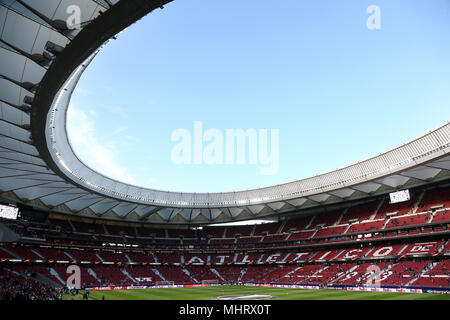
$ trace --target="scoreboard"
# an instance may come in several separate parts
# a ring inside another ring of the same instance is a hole
[[[410,194],[408,188],[407,190],[403,190],[391,193],[390,194],[390,202],[391,204],[395,203],[404,202],[410,200]]]
[[[0,204],[0,218],[2,218],[16,220],[18,216],[19,210],[17,207],[14,207]]]

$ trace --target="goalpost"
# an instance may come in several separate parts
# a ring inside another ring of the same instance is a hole
[[[211,280],[203,280],[201,281],[202,285],[217,286],[219,285],[219,280],[215,279]]]

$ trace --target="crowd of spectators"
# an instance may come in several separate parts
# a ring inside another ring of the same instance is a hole
[[[21,277],[11,273],[7,275],[1,274],[0,277],[0,300],[61,300],[61,295],[56,289],[45,284],[34,280]]]

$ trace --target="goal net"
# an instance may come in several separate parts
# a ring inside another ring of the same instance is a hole
[[[202,285],[208,285],[212,286],[215,285],[219,285],[219,281],[216,279],[212,280],[202,280]]]
[[[157,286],[174,286],[174,281],[156,281],[155,284]]]

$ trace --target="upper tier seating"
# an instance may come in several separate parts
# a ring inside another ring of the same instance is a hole
[[[425,212],[426,213],[422,213],[404,216],[398,217],[392,217],[388,222],[385,227],[385,229],[395,228],[414,225],[419,225],[424,224],[429,222],[431,217],[431,213]]]
[[[391,204],[390,202],[390,198],[386,197],[375,218],[376,219],[382,219],[386,218],[386,214],[390,213],[394,213],[398,216],[407,214],[412,212],[415,204],[416,204],[420,195],[420,192],[415,192],[408,201]]]
[[[424,195],[418,207],[417,212],[421,212],[429,210],[433,207],[440,207],[450,208],[450,186],[446,187],[436,188],[425,191]]]
[[[342,216],[343,212],[341,211],[336,211],[332,212],[329,212],[318,214],[313,218],[311,225],[307,228],[309,229],[313,229],[320,225],[325,226],[332,226],[337,223],[339,218]]]
[[[340,222],[340,224],[348,223],[349,222],[353,220],[355,220],[362,221],[367,220],[372,217],[375,213],[375,211],[379,205],[380,202],[377,200],[378,201],[373,201],[355,206],[349,208],[345,214]]]

